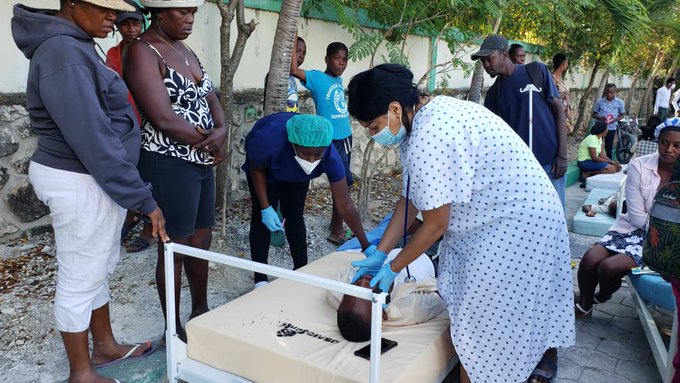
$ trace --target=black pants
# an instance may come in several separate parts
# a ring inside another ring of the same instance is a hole
[[[605,152],[607,156],[610,160],[614,160],[613,154],[614,144],[615,139],[617,134],[617,130],[609,130],[606,136],[605,137]]]
[[[294,270],[307,265],[307,252],[306,229],[303,216],[306,197],[309,186],[309,181],[304,182],[287,182],[267,183],[267,195],[269,204],[273,207],[279,205],[285,222],[284,229],[293,260]],[[251,259],[256,262],[268,264],[268,253],[270,245],[271,233],[262,222],[261,212],[262,208],[256,195],[251,178],[247,178],[252,204],[249,239],[251,251]],[[254,278],[256,283],[269,280],[265,274],[255,273]]]

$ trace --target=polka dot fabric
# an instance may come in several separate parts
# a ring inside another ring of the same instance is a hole
[[[473,382],[521,382],[527,379],[547,348],[572,346],[575,340],[569,240],[563,209],[558,196],[548,177],[525,143],[504,121],[480,105],[439,95],[420,109],[414,118],[411,136],[400,146],[405,179],[410,179],[410,199],[419,210],[429,210],[451,203],[449,224],[440,252],[439,278],[438,287],[447,304],[451,320],[451,334],[453,343],[461,360]]]

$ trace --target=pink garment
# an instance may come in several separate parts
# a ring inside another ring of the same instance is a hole
[[[644,229],[647,223],[648,215],[653,203],[654,197],[659,186],[661,178],[657,171],[659,159],[659,153],[655,153],[633,159],[629,164],[625,189],[625,195],[627,207],[627,213],[620,215],[609,230],[624,234],[629,233],[638,229]]]

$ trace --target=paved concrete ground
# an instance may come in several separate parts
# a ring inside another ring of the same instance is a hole
[[[558,383],[572,382],[593,383],[647,383],[662,382],[659,374],[627,287],[623,286],[609,302],[596,306],[591,318],[582,319],[576,322],[576,345],[559,352],[559,360]],[[572,217],[580,207],[587,194],[586,190],[580,189],[576,183],[567,189],[567,217]],[[587,236],[571,233],[570,238],[572,258],[577,261],[598,237]],[[670,332],[672,318],[661,313],[656,313],[657,323]],[[577,265],[574,269],[574,289],[578,289],[576,281]]]
[[[559,351],[559,360],[558,383],[576,382],[585,383],[649,383],[662,382],[650,351],[650,349],[627,288],[622,288],[609,302],[597,306],[591,318],[579,320],[576,324],[576,346]],[[149,358],[129,362],[102,370],[103,375],[117,378],[130,383],[152,383],[165,381],[165,350],[161,348]],[[576,184],[567,189],[567,217],[572,217],[588,194]],[[598,237],[570,234],[572,258],[577,261]],[[671,318],[659,313],[658,323],[670,331]],[[574,270],[574,281],[576,273],[577,266]],[[575,289],[578,285],[574,282]]]

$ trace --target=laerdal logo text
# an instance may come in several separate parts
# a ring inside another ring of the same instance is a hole
[[[303,334],[308,336],[322,340],[329,343],[334,344],[339,343],[339,340],[312,332],[306,329],[302,329],[288,323],[282,323],[279,325],[283,328],[277,331],[277,337],[291,337],[299,334]]]

